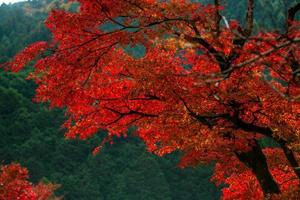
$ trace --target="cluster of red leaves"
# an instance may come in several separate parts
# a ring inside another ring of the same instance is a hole
[[[232,158],[223,161],[216,164],[214,176],[212,178],[218,185],[225,184],[223,191],[222,200],[229,200],[233,199],[242,200],[246,197],[250,200],[264,199],[264,195],[262,190],[254,174],[244,165],[240,163],[236,157],[230,157]],[[283,154],[282,150],[275,148],[267,148],[263,150],[267,157],[270,170],[272,175],[276,181],[280,185],[281,194],[272,196],[272,199],[297,199],[299,193],[298,189],[299,183],[298,179],[293,172],[292,168],[288,166]]]
[[[21,70],[27,64],[38,56],[41,52],[45,51],[48,46],[47,42],[41,41],[42,42],[37,42],[33,44],[30,45],[22,51],[22,52],[15,56],[13,64],[10,65],[10,69],[14,72],[17,72]]]
[[[35,70],[30,76],[38,85],[36,99],[41,102],[50,102],[51,107],[66,107],[69,118],[63,126],[68,130],[66,137],[85,139],[91,137],[103,128],[110,133],[104,142],[111,141],[112,136],[126,135],[127,129],[132,126],[137,127],[136,134],[144,140],[149,150],[161,156],[179,149],[187,155],[181,160],[181,166],[202,163],[221,162],[235,158],[236,153],[247,152],[251,149],[251,142],[263,137],[270,137],[277,141],[284,140],[291,150],[299,149],[300,143],[299,99],[300,95],[299,84],[290,60],[285,58],[292,57],[294,62],[300,62],[300,38],[299,24],[295,22],[291,23],[292,28],[283,36],[276,32],[260,33],[247,38],[241,48],[236,42],[242,39],[237,32],[241,25],[233,21],[229,27],[217,26],[215,22],[217,11],[221,9],[211,5],[205,5],[191,1],[176,0],[159,2],[154,0],[104,0],[100,1],[88,0],[80,0],[80,11],[73,13],[61,10],[51,12],[46,24],[53,36],[52,54],[37,60]],[[238,191],[233,187],[242,187],[245,193],[261,194],[254,184],[255,180],[249,171],[239,171],[239,166],[226,163],[222,167],[230,176],[222,180],[230,185],[231,191]],[[20,69],[46,47],[46,43],[36,43],[23,51],[9,64],[15,72]],[[137,44],[143,45],[146,49],[146,55],[136,60],[123,49]],[[278,183],[291,175],[289,170],[284,172],[274,167],[271,171]],[[111,30],[104,30],[107,23],[117,26]],[[243,184],[233,183],[243,177],[247,181]],[[93,153],[100,152],[101,144]],[[237,173],[230,173],[232,166]],[[229,190],[224,190],[225,197]],[[193,66],[187,69],[186,65]],[[227,62],[228,66],[222,66]],[[238,198],[238,192],[234,195]]]
[[[38,185],[34,185],[28,181],[28,170],[22,167],[18,164],[12,164],[8,165],[1,166],[0,177],[0,200],[59,200],[59,198],[54,197],[53,193],[58,187],[58,185],[52,184],[39,183]]]

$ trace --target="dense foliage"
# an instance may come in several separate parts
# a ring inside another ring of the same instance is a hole
[[[210,200],[219,198],[219,190],[209,180],[213,170],[211,166],[206,166],[181,170],[177,168],[178,153],[162,159],[146,153],[143,143],[137,138],[132,136],[121,139],[115,139],[113,146],[109,146],[103,150],[103,154],[93,156],[92,151],[102,138],[99,137],[89,141],[69,140],[64,140],[64,131],[60,127],[65,118],[63,112],[57,109],[48,110],[47,105],[39,105],[31,101],[36,87],[32,81],[25,81],[28,72],[23,72],[16,74],[0,72],[0,157],[1,163],[6,164],[13,162],[19,162],[24,166],[28,168],[30,181],[37,184],[42,180],[60,184],[62,186],[57,191],[58,196],[63,195],[65,200],[98,200],[102,199],[111,200],[126,199],[130,200],[151,199],[205,199]],[[5,61],[26,45],[37,40],[47,40],[49,36],[42,23],[49,7],[46,1],[31,1],[31,3],[22,3],[11,5],[4,5],[0,6],[0,20],[1,40],[8,40],[0,43],[0,57]]]
[[[123,197],[127,199],[178,199],[191,199],[195,196],[200,199],[218,199],[218,190],[209,181],[213,169],[209,167],[182,170],[177,168],[178,156],[174,155],[166,159],[160,159],[145,153],[144,145],[134,137],[130,137],[123,141],[116,140],[114,145],[105,149],[103,154],[95,156],[91,153],[94,146],[98,144],[100,138],[88,142],[76,141],[65,141],[60,125],[64,118],[63,113],[58,110],[48,110],[45,106],[34,104],[31,100],[34,89],[34,84],[24,81],[25,76],[21,74],[17,75],[1,73],[0,103],[1,110],[0,125],[1,138],[0,159],[6,163],[14,161],[20,162],[29,169],[31,182],[37,183],[42,179],[61,184],[57,194],[64,195],[64,199],[80,199],[84,200],[103,199],[119,199]]]
[[[15,199],[22,200],[59,200],[60,198],[55,197],[53,193],[55,189],[59,186],[49,183],[46,184],[42,182],[36,185],[34,185],[28,181],[28,172],[26,168],[22,168],[19,164],[9,164],[11,165],[1,166],[0,171],[0,199],[3,200],[17,200]]]
[[[115,137],[127,137],[129,128],[135,127],[134,133],[144,141],[149,151],[159,155],[165,155],[178,150],[184,153],[180,163],[182,167],[216,162],[214,180],[218,183],[226,183],[229,187],[223,190],[223,199],[286,197],[293,198],[298,195],[300,172],[299,163],[300,129],[299,108],[300,94],[300,59],[300,30],[296,15],[300,9],[300,2],[288,6],[285,2],[287,12],[283,26],[262,28],[255,25],[254,0],[248,0],[243,13],[245,20],[227,20],[223,13],[222,0],[216,0],[211,4],[203,4],[198,2],[177,0],[160,2],[155,0],[94,1],[90,0],[80,0],[80,9],[76,12],[53,10],[45,23],[53,35],[51,42],[38,42],[30,45],[14,58],[7,66],[16,72],[40,55],[30,76],[38,84],[36,100],[42,102],[49,102],[51,107],[66,108],[67,119],[63,126],[67,129],[66,138],[86,140],[104,130],[109,132],[94,151],[97,154],[106,143],[113,143]],[[277,147],[263,149],[260,143],[260,139],[268,139],[278,144]],[[130,53],[129,48],[138,46],[145,49],[144,54],[138,57]],[[109,30],[108,24],[112,25]]]

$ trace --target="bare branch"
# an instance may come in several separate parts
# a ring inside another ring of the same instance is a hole
[[[251,35],[253,29],[254,15],[254,0],[248,0],[248,5],[246,19],[246,27],[244,31],[245,36],[248,37]]]
[[[288,10],[287,23],[287,24],[288,29],[291,25],[291,21],[292,23],[295,19],[296,14],[299,10],[300,12],[300,3],[297,3],[296,5],[292,7]]]

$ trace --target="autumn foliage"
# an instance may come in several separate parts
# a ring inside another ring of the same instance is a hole
[[[217,184],[226,183],[223,192],[223,199],[258,199],[266,197],[292,199],[298,196],[300,172],[299,164],[300,132],[300,45],[300,23],[295,17],[300,8],[300,3],[288,9],[286,31],[262,31],[253,29],[254,7],[254,0],[248,0],[248,7],[245,11],[246,24],[242,25],[236,21],[229,21],[222,14],[223,8],[220,1],[216,0],[214,4],[206,5],[192,1],[175,0],[169,1],[143,0],[79,0],[80,6],[78,13],[55,9],[50,14],[45,24],[52,33],[53,38],[51,42],[39,42],[31,45],[18,55],[8,66],[14,71],[19,71],[31,60],[36,59],[35,70],[30,76],[38,85],[36,100],[42,102],[49,102],[52,107],[66,107],[68,119],[63,126],[68,130],[65,137],[87,139],[98,133],[100,129],[108,130],[108,135],[94,152],[98,152],[103,144],[110,141],[115,136],[125,136],[129,127],[136,127],[136,135],[143,139],[149,151],[161,156],[179,150],[185,153],[179,165],[183,167],[216,162],[214,179]],[[126,49],[140,45],[146,48],[145,55],[138,57],[129,54]],[[272,140],[278,147],[263,149],[259,142],[265,138]]]
[[[29,176],[27,169],[22,167],[18,164],[12,164],[8,165],[1,166],[0,177],[0,200],[55,200],[59,200],[59,198],[56,198],[53,193],[59,186],[51,183],[47,184],[41,182],[36,185],[34,185],[28,181]]]

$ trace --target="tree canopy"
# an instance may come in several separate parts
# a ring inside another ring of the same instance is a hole
[[[60,10],[53,10],[45,23],[53,35],[52,42],[38,42],[29,46],[15,57],[7,66],[14,71],[19,71],[30,61],[36,59],[35,70],[30,76],[38,85],[36,100],[42,102],[49,102],[51,107],[65,107],[68,119],[63,126],[68,129],[66,136],[72,138],[88,139],[103,129],[109,133],[93,152],[98,153],[103,145],[112,141],[113,136],[126,137],[128,128],[135,127],[135,132],[145,143],[149,151],[161,156],[177,150],[185,153],[180,163],[182,167],[204,163],[216,162],[216,166],[214,180],[218,183],[227,183],[229,187],[223,190],[223,199],[250,197],[254,199],[265,197],[296,196],[300,175],[298,160],[300,126],[299,115],[300,111],[299,46],[300,39],[299,22],[295,17],[300,8],[300,3],[296,3],[288,9],[284,30],[254,29],[254,0],[248,0],[246,8],[243,13],[245,17],[244,23],[240,23],[236,20],[229,21],[224,15],[222,2],[218,0],[211,4],[204,4],[194,1],[121,0],[116,1],[108,0],[97,1],[87,0],[79,0],[80,7],[77,13]],[[267,138],[277,143],[278,147],[261,149],[260,141]],[[129,49],[138,46],[146,51],[138,56],[131,55]]]

